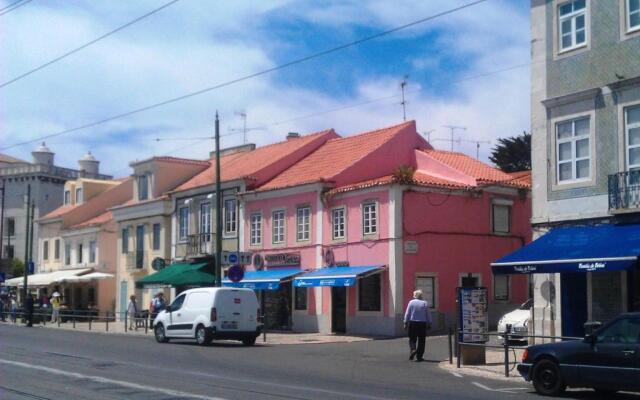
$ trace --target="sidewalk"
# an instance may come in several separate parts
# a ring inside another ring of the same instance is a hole
[[[354,336],[332,334],[310,333],[274,332],[267,332],[266,337],[266,342],[264,342],[264,335],[257,337],[256,345],[284,345],[307,344],[340,343],[345,343],[367,341],[375,339],[374,337]],[[108,324],[104,321],[94,321],[90,324],[89,322],[75,322],[75,329],[73,322],[66,322],[59,325],[47,322],[46,325],[40,324],[34,324],[34,328],[55,329],[102,334],[141,336],[146,336],[153,339],[153,331],[149,325],[146,334],[144,327],[132,330],[125,331],[125,324],[121,321],[110,321]],[[3,324],[18,326],[24,326],[24,324],[18,323],[6,322]]]
[[[521,360],[523,349],[509,349],[509,378],[505,377],[504,358],[504,354],[503,350],[497,349],[492,349],[486,348],[486,365],[463,365],[458,369],[456,366],[456,359],[454,356],[452,365],[447,360],[439,364],[441,368],[455,374],[468,375],[507,381],[516,382],[524,382],[523,378],[519,374],[516,369],[516,364]],[[515,351],[515,360],[514,358]]]

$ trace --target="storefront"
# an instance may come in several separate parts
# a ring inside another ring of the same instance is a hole
[[[534,328],[536,333],[570,336],[583,336],[583,324],[588,321],[604,322],[623,312],[640,310],[640,270],[637,262],[640,251],[640,225],[607,225],[556,228],[524,247],[496,261],[492,266],[493,274],[531,274],[534,285]]]
[[[211,269],[211,264],[207,262],[199,262],[191,263],[186,262],[182,263],[174,263],[154,273],[141,278],[136,281],[136,288],[139,290],[151,290],[153,295],[162,290],[167,301],[169,301],[183,291],[195,287],[200,287],[213,286],[215,280],[213,274],[209,272]],[[146,308],[146,304],[140,304],[139,307]],[[137,297],[142,298],[142,296]]]

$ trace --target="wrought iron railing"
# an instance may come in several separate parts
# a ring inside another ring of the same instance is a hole
[[[202,255],[209,255],[213,253],[214,234],[210,233],[200,233],[198,234],[192,234],[187,236],[186,249],[186,256],[188,257]]]
[[[627,210],[640,208],[640,170],[632,170],[613,174],[608,176],[609,210]]]

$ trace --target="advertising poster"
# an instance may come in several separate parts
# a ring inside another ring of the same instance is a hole
[[[459,338],[460,343],[483,343],[487,341],[487,336],[483,334],[488,332],[488,296],[487,288],[481,287],[471,287],[467,288],[458,288],[459,325],[462,331]]]

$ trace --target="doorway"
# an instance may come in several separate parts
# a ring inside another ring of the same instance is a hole
[[[331,287],[332,301],[332,323],[331,325],[333,333],[346,333],[346,317],[347,295],[347,287]]]
[[[261,302],[264,315],[264,321],[266,329],[277,330],[283,330],[287,331],[292,329],[292,320],[291,316],[292,304],[292,286],[291,282],[283,282],[277,290],[263,290]]]

